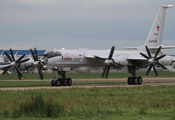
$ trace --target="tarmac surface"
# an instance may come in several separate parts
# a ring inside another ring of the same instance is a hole
[[[117,79],[73,79],[73,83],[75,80],[76,82],[89,81],[103,81],[118,82],[122,82],[124,83],[114,84],[94,84],[80,85],[64,86],[53,86],[55,87],[50,86],[34,87],[10,87],[0,88],[0,90],[4,91],[5,90],[27,90],[44,89],[61,89],[78,88],[89,88],[98,87],[102,88],[107,87],[140,87],[149,85],[150,86],[155,86],[166,85],[170,86],[175,85],[175,78],[143,78],[143,82],[142,85],[129,85],[126,83],[127,79],[128,78],[121,78]],[[23,80],[26,81],[41,81],[39,80]],[[52,81],[50,80],[43,80],[46,81]],[[11,81],[15,81],[15,80],[11,80]],[[20,81],[18,80],[16,80],[16,81]],[[3,80],[6,81],[8,80]]]

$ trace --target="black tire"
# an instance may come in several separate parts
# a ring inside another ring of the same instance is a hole
[[[63,79],[63,86],[67,86],[68,84],[67,79]]]
[[[142,83],[142,77],[139,76],[137,79],[138,79],[138,85],[141,85]]]
[[[133,84],[136,85],[138,84],[138,78],[137,77],[133,77]]]
[[[128,84],[128,85],[132,85],[133,81],[132,77],[128,77],[128,82],[127,80]]]
[[[55,86],[55,81],[53,79],[51,82],[51,86]]]
[[[72,84],[72,79],[70,78],[67,79],[68,85],[69,86],[73,85]]]
[[[57,86],[61,86],[62,84],[62,79],[60,77],[59,79],[55,81],[55,85]]]

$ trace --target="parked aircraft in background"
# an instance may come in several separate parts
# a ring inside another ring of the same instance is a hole
[[[147,76],[152,68],[158,78],[158,74],[156,68],[156,67],[160,67],[167,70],[166,66],[170,66],[175,61],[175,57],[167,55],[163,53],[162,49],[168,49],[175,48],[175,46],[166,46],[162,45],[163,32],[164,28],[164,23],[165,19],[166,9],[174,6],[172,5],[162,5],[159,9],[148,36],[144,45],[140,47],[136,47],[124,48],[127,49],[133,49],[136,51],[116,51],[114,46],[112,46],[111,50],[92,50],[84,49],[72,50],[60,49],[62,50],[55,49],[51,50],[44,54],[42,59],[38,59],[37,50],[35,49],[33,54],[32,48],[31,51],[30,49],[33,59],[27,60],[29,59],[22,60],[22,57],[16,61],[14,59],[12,60],[7,56],[11,62],[10,65],[15,66],[13,62],[20,64],[20,67],[30,68],[31,67],[37,67],[41,79],[43,80],[42,69],[52,69],[54,74],[51,84],[53,86],[69,85],[70,87],[72,84],[72,78],[66,78],[66,71],[74,70],[79,73],[85,73],[89,72],[93,68],[105,68],[101,76],[107,78],[110,68],[123,68],[125,65],[128,69],[128,71],[133,76],[129,77],[127,81],[129,85],[142,85],[142,77],[136,75],[136,70],[139,70],[141,68],[148,68],[146,75]],[[22,77],[17,68],[15,68],[17,71],[19,79]],[[11,67],[7,66],[4,69],[3,67],[4,73]],[[57,79],[58,74],[62,77]]]

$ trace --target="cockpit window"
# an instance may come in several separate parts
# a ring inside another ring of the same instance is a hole
[[[44,57],[50,58],[58,56],[61,56],[61,52],[55,49],[53,49],[44,54],[47,55]]]
[[[49,51],[45,54],[59,54],[62,55],[60,54],[62,53],[57,50],[53,50],[53,49]]]

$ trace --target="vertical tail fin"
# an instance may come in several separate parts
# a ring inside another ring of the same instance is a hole
[[[147,45],[149,47],[156,47],[158,48],[161,44],[162,46],[162,42],[164,27],[165,17],[166,13],[166,9],[169,8],[173,7],[173,5],[163,5],[161,6],[160,6],[157,14],[154,21],[150,31],[148,35],[147,39],[145,43],[142,47],[138,48],[138,50],[145,50],[145,45]]]

